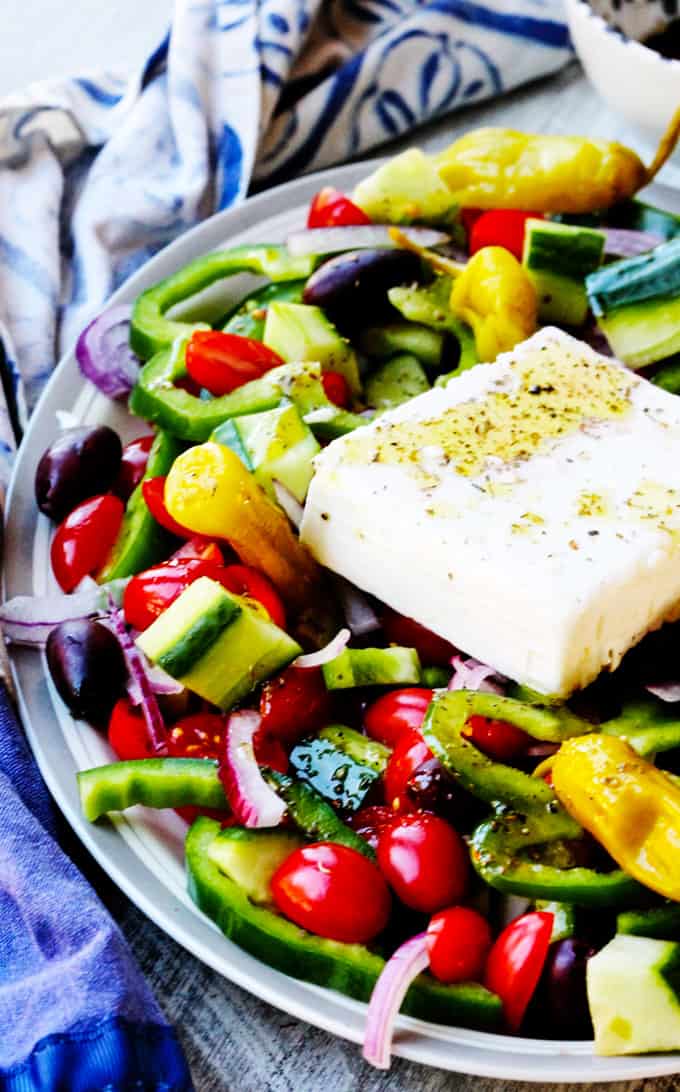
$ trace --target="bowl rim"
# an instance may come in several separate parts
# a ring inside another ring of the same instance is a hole
[[[602,31],[626,47],[637,53],[649,63],[658,63],[669,67],[680,76],[680,59],[665,56],[642,42],[629,36],[620,28],[612,25],[598,12],[593,9],[590,0],[568,0],[569,7],[597,24],[598,30]]]

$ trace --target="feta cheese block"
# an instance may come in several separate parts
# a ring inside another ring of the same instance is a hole
[[[545,328],[492,364],[479,365],[334,442],[317,457],[300,536],[319,562],[509,677],[544,694],[565,696],[594,680],[603,668],[613,669],[646,632],[680,616],[680,400],[556,328]]]

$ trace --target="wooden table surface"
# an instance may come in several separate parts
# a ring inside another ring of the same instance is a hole
[[[362,1061],[358,1047],[335,1038],[261,1002],[207,968],[161,932],[118,892],[103,892],[169,1019],[174,1023],[185,1047],[198,1092],[387,1092],[528,1092],[538,1085],[484,1079],[440,1071],[397,1060],[387,1074],[374,1071]],[[534,131],[584,133],[624,140],[646,153],[644,141],[600,101],[584,79],[575,64],[559,76],[524,89],[495,104],[469,109],[423,130],[417,139],[424,147],[438,148],[468,127],[483,124],[505,125]],[[668,1092],[680,1088],[680,1076],[661,1080],[589,1086],[613,1092]],[[662,180],[680,185],[679,168],[667,168]],[[579,1085],[553,1085],[555,1090],[579,1089]],[[101,877],[92,878],[99,889],[109,887]]]

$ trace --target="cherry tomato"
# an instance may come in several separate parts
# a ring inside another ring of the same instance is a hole
[[[391,808],[377,805],[378,806],[368,806],[353,814],[347,820],[352,829],[368,842],[371,847],[376,851],[379,839],[384,830],[392,824],[397,817],[397,813]]]
[[[526,220],[530,218],[544,219],[543,214],[509,209],[494,209],[482,213],[473,223],[469,236],[469,249],[471,256],[484,247],[495,245],[507,248],[520,262],[522,258]]]
[[[288,756],[281,742],[273,737],[263,734],[260,728],[255,735],[253,741],[254,754],[259,765],[266,766],[283,774],[287,773],[289,765]]]
[[[235,594],[255,600],[263,606],[274,623],[282,629],[286,629],[286,617],[283,604],[276,590],[268,578],[253,567],[239,564],[232,564],[222,569],[218,578],[224,587]]]
[[[72,510],[59,526],[51,545],[51,561],[54,574],[63,592],[71,592],[84,577],[93,573],[103,565],[118,535],[124,512],[123,502],[116,496],[105,494],[88,499]]]
[[[531,743],[531,738],[524,731],[505,721],[491,719],[478,715],[473,715],[467,721],[462,733],[467,738],[481,751],[492,759],[501,762],[508,762],[522,755]]]
[[[331,187],[325,187],[313,197],[308,213],[307,228],[315,228],[360,225],[370,224],[371,220],[363,211],[348,198],[339,191]]]
[[[219,579],[224,570],[210,560],[190,559],[170,561],[139,573],[131,578],[124,592],[123,606],[126,622],[135,629],[143,632],[165,610],[173,603],[186,588],[196,580],[204,576],[214,579]]]
[[[383,778],[384,791],[386,803],[393,809],[400,812],[411,812],[415,809],[407,789],[410,780],[417,769],[425,762],[434,758],[431,751],[418,731],[412,731],[401,736],[390,757]]]
[[[129,699],[123,698],[116,702],[111,714],[108,727],[108,742],[121,761],[143,759],[154,757],[154,753],[149,740],[146,724],[140,708],[133,705]]]
[[[216,396],[225,395],[252,380],[259,378],[272,368],[284,363],[283,359],[269,347],[254,339],[218,331],[195,331],[190,338],[186,352],[186,366],[191,379]]]
[[[546,911],[535,911],[518,917],[506,927],[493,944],[487,960],[484,984],[502,999],[506,1023],[512,1031],[517,1031],[521,1025],[526,1009],[539,981],[548,953],[553,924],[553,913]]]
[[[183,526],[173,519],[165,506],[164,493],[166,479],[165,475],[144,480],[142,484],[142,492],[143,498],[152,516],[160,525],[174,535],[181,538],[188,538],[193,537],[193,532]]]
[[[469,241],[472,228],[477,219],[483,214],[483,210],[476,208],[464,208],[460,210],[460,219]]]
[[[120,468],[112,491],[124,501],[128,499],[141,480],[146,470],[150,449],[155,438],[151,435],[146,435],[137,438],[126,445],[123,449]]]
[[[224,716],[211,713],[198,713],[180,719],[169,729],[167,739],[168,754],[173,757],[221,759],[224,751],[226,725]]]
[[[480,980],[484,972],[487,956],[492,945],[492,935],[489,925],[483,916],[476,911],[462,906],[454,906],[439,912],[431,918],[427,931],[427,945],[431,973],[442,982],[449,984],[465,981]]]
[[[290,665],[280,675],[265,683],[261,692],[259,710],[262,719],[261,730],[265,735],[278,739],[285,744],[292,745],[305,735],[315,731],[328,722],[331,712],[331,700],[323,679],[321,668],[298,668]]]
[[[271,887],[274,902],[281,913],[301,927],[317,935],[348,943],[367,943],[382,931],[389,918],[391,902],[387,886],[377,867],[356,850],[341,845],[316,843],[295,850],[281,865],[272,878]]]
[[[394,748],[405,734],[420,730],[428,707],[434,694],[431,689],[413,687],[391,691],[381,696],[366,709],[364,716],[364,724],[367,734],[372,738],[390,747]]]
[[[412,909],[427,913],[433,913],[460,900],[464,895],[468,884],[469,868],[468,854],[464,842],[452,826],[439,817],[429,813],[416,813],[401,816],[380,835],[377,851],[378,863],[383,874],[402,902]]]
[[[351,394],[349,386],[344,376],[340,373],[333,371],[327,371],[322,373],[321,380],[324,391],[329,401],[342,408],[348,408],[351,403]]]
[[[382,617],[382,627],[389,643],[416,648],[422,663],[429,665],[449,666],[452,657],[456,650],[449,642],[428,630],[417,622],[386,607]]]

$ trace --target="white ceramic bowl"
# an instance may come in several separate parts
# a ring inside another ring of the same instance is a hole
[[[657,142],[680,103],[680,60],[669,59],[641,43],[626,37],[595,12],[587,0],[565,0],[571,36],[577,53],[588,77],[602,97],[628,120],[642,129],[650,140]]]

